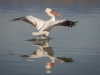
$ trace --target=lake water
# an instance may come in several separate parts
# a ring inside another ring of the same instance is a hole
[[[49,73],[52,75],[100,75],[100,22],[100,0],[40,0],[20,0],[0,0],[0,75],[46,75]],[[39,42],[34,41],[25,41],[33,37],[31,33],[38,31],[33,26],[21,21],[11,22],[9,22],[10,19],[23,16],[32,15],[39,18],[44,20],[48,20],[50,19],[46,13],[45,14],[45,10],[47,7],[51,8],[63,16],[63,18],[56,17],[57,20],[64,19],[75,21],[79,21],[76,26],[72,28],[66,27],[54,27],[51,32],[49,36],[53,38],[52,40]],[[71,62],[65,62],[62,60],[58,59],[58,57],[61,58],[65,57],[63,58],[71,59],[71,58],[75,61]],[[41,52],[37,54],[40,56],[36,56],[33,58],[28,58],[35,54],[38,50],[39,51]],[[43,53],[45,54],[43,57]]]

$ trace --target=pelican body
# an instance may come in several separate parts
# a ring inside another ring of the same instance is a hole
[[[55,20],[55,16],[62,17],[61,15],[51,10],[53,9],[49,8],[46,8],[45,13],[46,11],[47,15],[51,17],[50,20],[45,21],[30,15],[28,16],[21,17],[12,19],[11,21],[15,21],[20,20],[24,21],[34,26],[35,26],[38,31],[39,32],[32,32],[32,36],[33,35],[37,37],[39,36],[40,39],[40,36],[44,36],[44,37],[48,38],[49,33],[51,29],[55,26],[65,26],[72,27],[77,24],[76,23],[76,22],[71,21],[67,20]]]

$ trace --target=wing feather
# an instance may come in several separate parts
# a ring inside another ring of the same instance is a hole
[[[55,26],[64,26],[71,27],[72,28],[75,24],[76,26],[77,20],[76,22],[67,20],[59,20],[57,21],[52,21],[51,25],[50,25],[45,29],[43,30],[45,31],[49,31]]]
[[[30,15],[31,16],[27,16],[16,18],[15,18],[10,21],[14,21],[21,20],[30,24],[36,27],[38,31],[45,23],[45,21],[37,18]]]

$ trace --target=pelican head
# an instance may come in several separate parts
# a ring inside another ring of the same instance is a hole
[[[50,8],[46,8],[45,12],[50,16],[54,15],[59,17],[63,17],[61,15],[51,10],[53,9]]]
[[[52,11],[52,9],[50,8],[46,8],[45,12],[48,13]]]

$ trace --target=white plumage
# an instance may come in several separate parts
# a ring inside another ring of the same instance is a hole
[[[55,17],[56,16],[63,17],[61,15],[51,10],[53,9],[49,8],[46,8],[45,12],[51,17],[51,19],[46,21],[40,19],[30,15],[28,16],[21,17],[19,18],[15,18],[10,21],[12,21],[21,20],[33,25],[34,26],[35,26],[38,31],[39,32],[32,32],[32,35],[37,36],[41,36],[42,35],[46,37],[48,37],[50,30],[55,26],[66,26],[71,27],[77,24],[75,23],[77,22],[73,22],[68,20],[57,20],[56,22]]]

